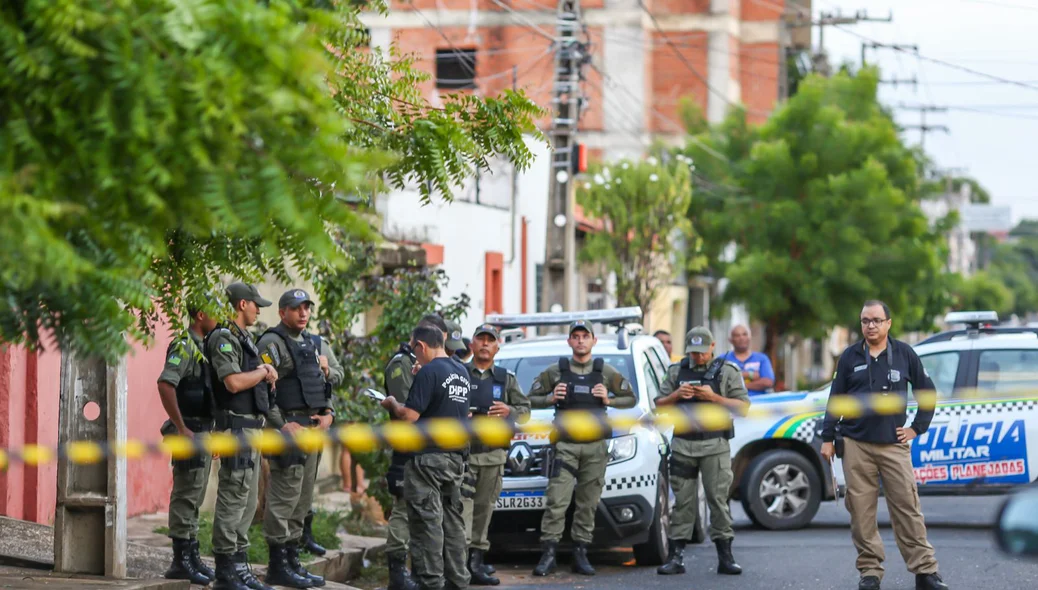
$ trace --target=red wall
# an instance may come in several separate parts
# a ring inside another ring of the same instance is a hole
[[[60,354],[52,345],[45,352],[31,353],[20,347],[0,347],[0,449],[21,448],[24,444],[37,443],[53,447],[57,444],[59,391],[61,359]],[[168,329],[162,327],[156,337],[157,344],[149,350],[137,345],[127,362],[128,392],[128,437],[152,441],[159,439],[158,429],[166,417],[158,400],[156,379],[163,366],[165,349],[170,337]],[[16,463],[0,474],[0,515],[44,523],[53,523],[56,498],[56,463],[51,463],[38,467],[28,467]],[[149,457],[129,462],[127,489],[130,515],[160,511],[167,507],[171,476],[168,458]]]

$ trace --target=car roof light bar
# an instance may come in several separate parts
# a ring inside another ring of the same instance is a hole
[[[580,320],[607,325],[612,324],[622,324],[627,321],[640,319],[643,315],[640,306],[604,310],[598,310],[563,312],[546,312],[522,314],[491,314],[486,317],[486,323],[501,327],[538,326],[564,325]]]

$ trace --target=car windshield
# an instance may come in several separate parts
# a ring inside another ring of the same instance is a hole
[[[496,364],[514,373],[524,394],[528,395],[531,387],[537,377],[551,365],[558,362],[560,356],[543,356],[541,357],[531,357],[507,359],[497,359]],[[633,357],[629,355],[597,355],[593,358],[601,358],[631,382],[636,393],[637,391],[636,381],[634,375]]]

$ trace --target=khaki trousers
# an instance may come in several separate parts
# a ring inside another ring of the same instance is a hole
[[[861,576],[876,576],[883,579],[885,552],[878,528],[877,509],[880,481],[882,482],[897,545],[909,571],[914,574],[937,573],[938,567],[933,547],[929,544],[915,481],[909,444],[877,444],[855,441],[847,437],[842,461],[847,485],[846,506],[851,515],[852,540],[858,553],[856,564]]]

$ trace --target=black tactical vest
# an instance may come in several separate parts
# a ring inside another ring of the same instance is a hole
[[[270,407],[270,389],[266,382],[262,381],[249,390],[244,390],[234,394],[227,390],[222,380],[218,378],[215,371],[210,371],[210,378],[215,406],[218,411],[229,411],[241,414],[267,414]],[[243,352],[243,357],[241,365],[242,372],[247,373],[258,369],[262,363],[259,351],[250,337],[237,329],[230,329],[222,326],[216,328],[206,336],[204,343],[204,350],[209,351],[208,341],[220,330],[226,330],[238,339]]]
[[[681,361],[677,379],[679,386],[686,383],[693,385],[710,385],[716,393],[721,394],[721,370],[725,361],[721,358],[716,358],[703,370],[693,370],[690,365],[690,361],[688,356]],[[730,439],[734,437],[734,425],[729,430],[710,432],[692,432],[673,435],[688,440],[707,440],[717,438],[722,438]],[[711,403],[704,400],[694,399],[681,399],[676,403],[680,404]]]
[[[328,402],[326,395],[326,380],[318,359],[320,351],[314,338],[304,331],[302,335],[303,341],[296,341],[282,324],[268,330],[280,337],[286,345],[294,366],[291,374],[285,377],[279,377],[275,390],[275,399],[278,407],[287,411],[310,409],[314,410],[328,408]]]
[[[576,410],[588,410],[600,412],[605,412],[604,404],[591,393],[595,385],[604,383],[603,369],[604,365],[604,359],[594,359],[591,373],[584,375],[579,375],[572,371],[569,358],[560,358],[558,364],[560,371],[560,383],[567,384],[567,393],[565,398],[556,403],[556,409],[561,411]]]
[[[494,366],[491,372],[477,379],[473,367],[469,367],[470,379],[470,407],[478,408],[472,414],[486,415],[494,402],[503,400],[508,375],[507,370],[501,367]]]
[[[196,362],[201,369],[200,376],[189,375],[180,380],[176,388],[176,394],[178,406],[181,413],[185,418],[198,418],[207,420],[212,418],[212,410],[213,400],[210,374],[211,370],[208,362],[201,360]],[[167,349],[167,359],[180,345],[180,341],[174,340]],[[192,349],[185,346],[180,355],[193,355],[197,353]]]

